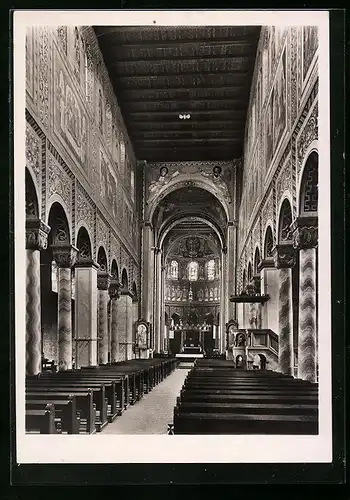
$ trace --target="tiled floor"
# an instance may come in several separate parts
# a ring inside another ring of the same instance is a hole
[[[105,434],[167,434],[168,424],[173,422],[173,411],[176,403],[176,399],[179,394],[186,376],[189,370],[185,368],[178,368],[162,382],[155,387],[149,394],[145,394],[142,399],[133,406],[129,406],[126,411],[112,423],[108,424],[101,432]]]

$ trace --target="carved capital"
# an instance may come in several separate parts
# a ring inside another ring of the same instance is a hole
[[[78,250],[75,246],[65,244],[65,245],[52,245],[53,258],[56,262],[59,268],[72,268],[75,264]]]
[[[294,248],[299,249],[303,249],[316,248],[318,245],[318,224],[317,217],[300,217],[293,222],[291,229],[293,232],[293,244]]]
[[[48,240],[48,235],[50,231],[51,227],[47,225],[40,219],[26,219],[26,249],[37,250],[44,250],[47,248]]]
[[[121,285],[119,282],[119,281],[112,279],[109,284],[108,292],[111,300],[116,299],[117,299],[120,297],[120,293]]]
[[[281,245],[276,245],[273,249],[274,262],[277,269],[286,268],[290,268],[294,266],[296,262],[296,251],[292,244],[279,244]]]
[[[91,257],[83,257],[79,251],[77,255],[75,267],[78,268],[93,268],[97,270],[100,268],[99,264],[92,259]]]
[[[108,290],[111,278],[111,275],[108,273],[103,271],[99,271],[97,275],[97,284],[98,290]]]
[[[269,257],[270,258],[263,259],[260,261],[257,267],[257,269],[260,273],[263,269],[270,268],[274,268],[275,266],[275,264],[274,259]]]

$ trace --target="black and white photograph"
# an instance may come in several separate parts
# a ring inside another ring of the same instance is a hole
[[[166,11],[62,11],[15,12],[14,27],[16,327],[15,337],[17,454],[21,463],[74,462],[268,462],[328,462],[332,456],[331,360],[329,77],[328,12],[207,11],[176,12]]]

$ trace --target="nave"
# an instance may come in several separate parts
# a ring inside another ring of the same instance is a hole
[[[18,333],[18,344],[25,344],[26,432],[69,434],[168,433],[180,434],[203,433],[318,433],[319,301],[318,202],[319,164],[318,119],[318,27],[309,26],[230,26],[53,26],[28,29],[26,40],[26,144],[25,179],[26,329]],[[187,375],[182,362],[194,363]]]

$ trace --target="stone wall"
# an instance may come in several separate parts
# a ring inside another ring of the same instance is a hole
[[[135,198],[136,172],[136,159],[92,27],[73,27],[59,26],[55,27],[33,27],[28,29],[26,41],[26,165],[33,177],[40,205],[40,217],[47,223],[51,205],[58,201],[65,211],[70,228],[71,241],[75,246],[79,228],[83,226],[87,229],[93,246],[93,255],[96,261],[99,247],[104,246],[110,266],[113,258],[117,261],[120,275],[123,268],[127,269],[130,290],[134,281],[139,291],[139,224]]]
[[[301,169],[310,151],[310,145],[317,144],[318,134],[318,42],[317,27],[299,27],[279,28],[270,26],[262,28],[255,67],[246,124],[245,136],[243,173],[239,211],[238,260],[238,292],[242,290],[243,282],[243,271],[247,272],[249,261],[253,267],[255,249],[259,248],[261,258],[264,258],[264,241],[267,228],[271,227],[275,245],[277,241],[277,231],[280,209],[283,199],[288,198],[291,203],[293,220],[298,216],[298,190],[301,174]]]

